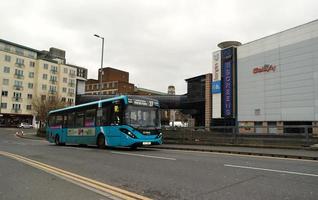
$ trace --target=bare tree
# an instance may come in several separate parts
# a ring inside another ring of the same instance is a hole
[[[33,99],[32,104],[33,110],[39,121],[39,127],[43,127],[43,122],[45,122],[49,111],[65,107],[67,106],[67,103],[63,101],[62,100],[58,95],[53,96],[48,94],[49,95],[41,95],[40,97],[38,96]]]

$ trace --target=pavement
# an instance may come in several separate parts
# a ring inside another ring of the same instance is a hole
[[[177,150],[197,151],[208,152],[225,153],[234,154],[249,155],[262,156],[277,157],[288,158],[299,159],[314,160],[318,160],[318,144],[313,145],[312,147],[300,149],[276,148],[270,148],[252,147],[232,146],[198,145],[193,145],[171,144],[163,144],[158,146],[151,146],[146,148],[166,149]],[[45,140],[45,138],[39,137],[36,135],[36,131],[24,131],[22,135],[21,131],[16,135],[21,138],[37,140]]]

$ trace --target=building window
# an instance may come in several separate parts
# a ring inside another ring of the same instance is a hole
[[[44,69],[48,69],[48,64],[46,63],[44,63],[43,67]]]
[[[10,73],[10,67],[8,67],[4,66],[3,72],[6,73]]]
[[[35,67],[35,62],[34,61],[30,61],[29,65],[30,63],[30,67]]]
[[[13,104],[12,107],[12,109],[16,110],[20,110],[21,108],[21,104]]]
[[[42,101],[46,100],[46,95],[41,95],[41,99]]]
[[[27,97],[28,99],[32,99],[33,94],[32,96],[32,94],[28,94]]]
[[[68,69],[66,68],[64,68],[64,73],[68,74],[66,73],[68,73]]]
[[[43,84],[42,86],[42,90],[47,90],[47,85]]]
[[[64,97],[62,97],[61,101],[64,102],[66,102],[66,98]]]
[[[51,68],[51,72],[55,74],[55,72],[56,74],[58,70],[57,66],[53,66],[52,64]]]
[[[57,89],[57,87],[52,85],[50,85],[49,88],[49,92],[52,94],[56,93]]]
[[[1,103],[1,107],[2,109],[6,109],[7,107],[7,103]]]
[[[71,70],[70,68],[69,73],[69,75],[72,77],[74,77],[76,74],[75,70]]]
[[[17,47],[15,48],[16,54],[21,55],[23,56],[24,54],[24,50],[21,48]]]
[[[24,64],[24,59],[18,58],[16,58],[16,64]]]
[[[5,55],[5,61],[7,62],[11,62],[11,56],[7,55]]]
[[[75,79],[69,79],[69,87],[75,87]]]
[[[2,91],[2,96],[8,96],[8,91]]]
[[[15,75],[19,77],[17,78],[22,77],[23,77],[23,70],[15,69]]]
[[[68,103],[71,104],[75,101],[71,98],[68,98]]]
[[[63,83],[67,83],[67,78],[63,78]]]
[[[29,78],[34,78],[34,72],[29,72]]]
[[[22,87],[22,81],[15,80],[14,82],[14,86],[17,87]]]
[[[3,85],[9,85],[9,79],[3,79]]]
[[[19,92],[14,92],[13,95],[14,98],[17,102],[20,98],[21,100],[22,94]]]
[[[47,74],[43,74],[43,79],[46,80],[47,80],[48,75]]]
[[[67,88],[63,87],[62,90],[63,93],[66,93],[67,92]]]
[[[53,84],[55,84],[57,81],[57,76],[52,76],[51,74],[50,78],[50,82]]]
[[[32,110],[32,105],[27,105],[26,108],[28,110]]]
[[[54,101],[55,100],[55,96],[49,96],[49,101]]]
[[[68,92],[71,96],[72,93],[73,95],[75,90],[73,88],[69,88],[68,91]]]
[[[29,89],[33,89],[33,83],[28,83],[28,87]]]

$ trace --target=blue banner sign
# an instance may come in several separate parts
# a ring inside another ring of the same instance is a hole
[[[231,60],[229,61],[225,61],[223,64],[222,68],[223,80],[222,84],[223,90],[223,104],[222,102],[223,107],[222,111],[223,117],[232,117],[233,113],[233,79],[232,66],[232,62]]]
[[[212,94],[217,94],[221,93],[221,80],[217,81],[213,81],[212,84]]]

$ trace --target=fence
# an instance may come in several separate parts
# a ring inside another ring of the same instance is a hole
[[[164,143],[192,144],[224,145],[238,145],[251,146],[274,147],[303,147],[309,146],[318,142],[318,127],[309,125],[299,126],[292,126],[224,126],[202,127],[164,127],[163,129]]]

